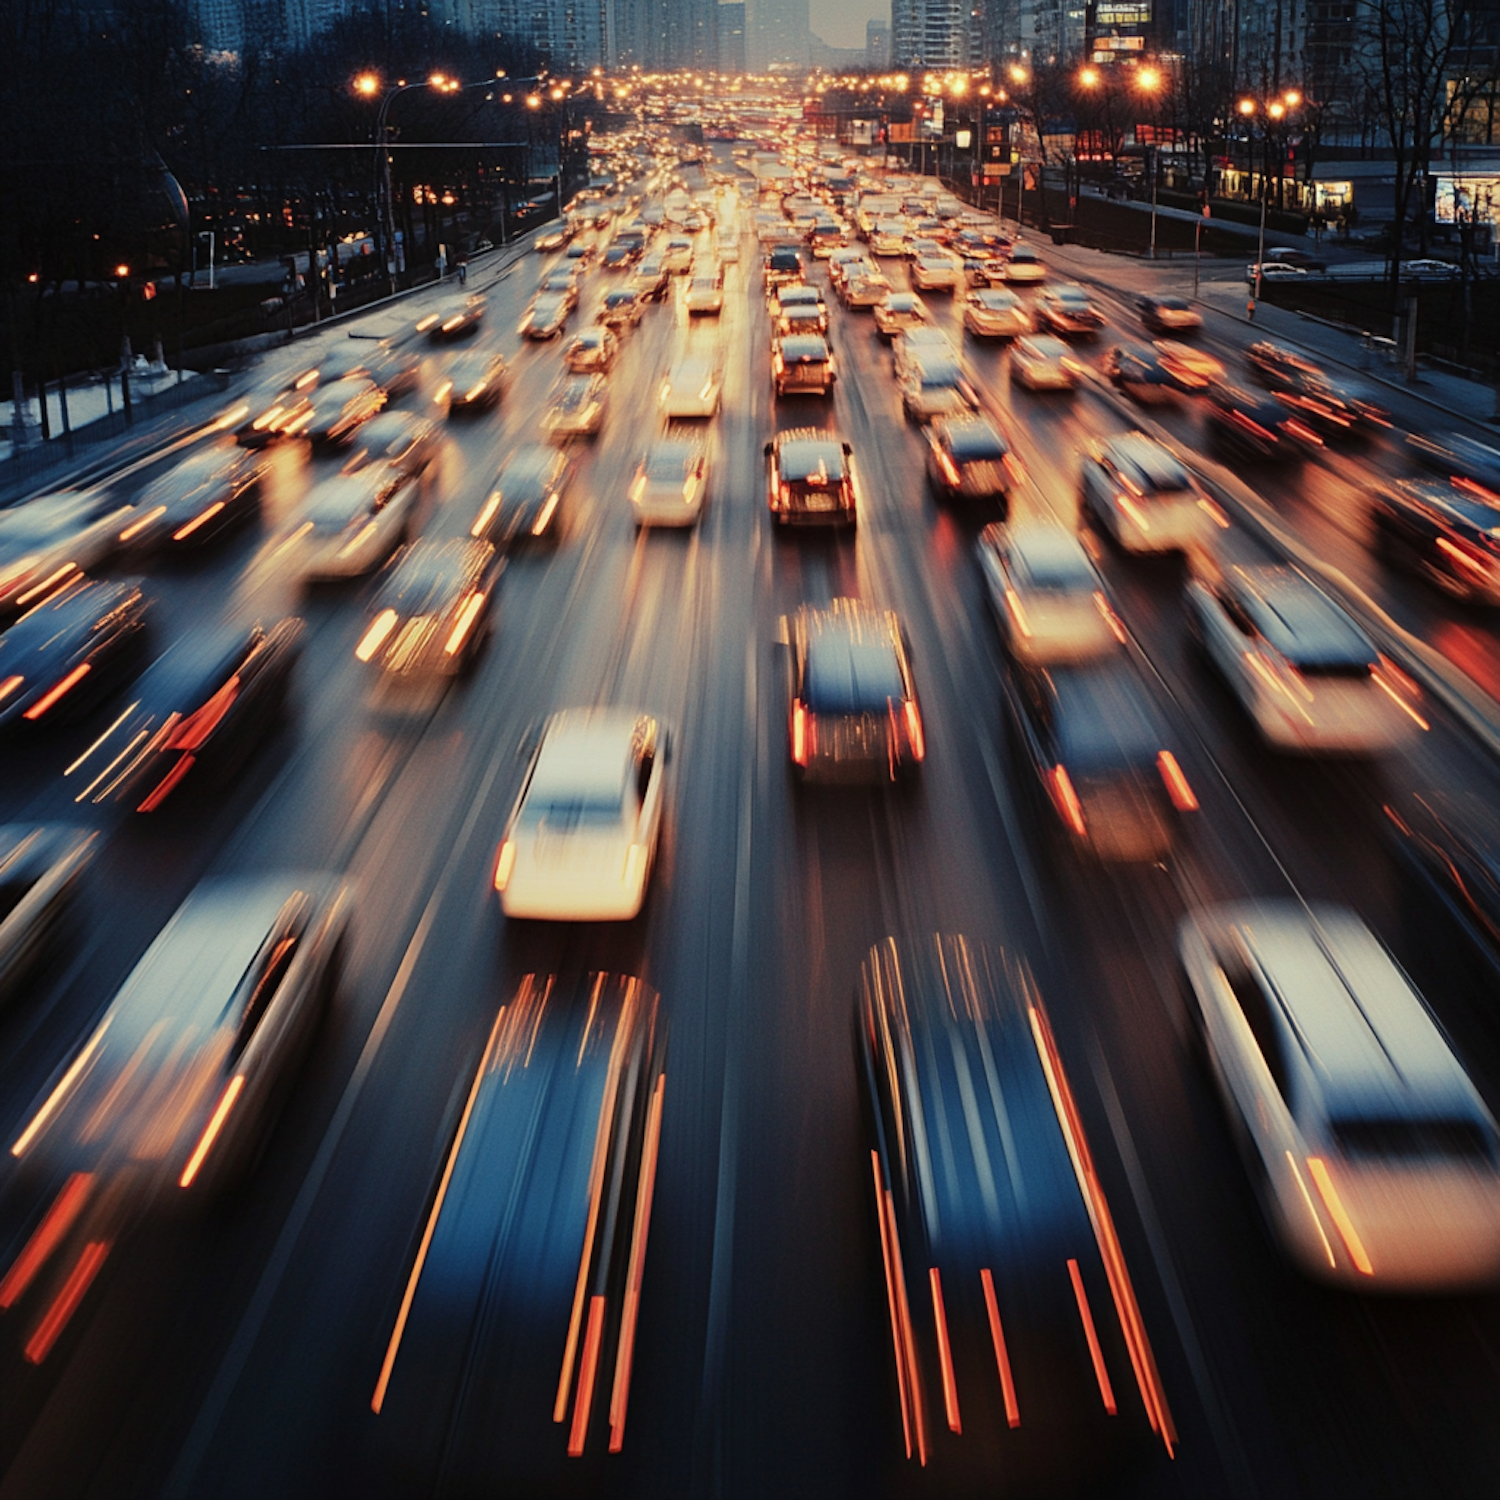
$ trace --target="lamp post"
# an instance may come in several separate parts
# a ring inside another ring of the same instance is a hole
[[[1151,259],[1157,259],[1158,193],[1160,171],[1159,142],[1153,138],[1148,159],[1152,185],[1149,254]],[[1139,91],[1154,101],[1162,86],[1162,76],[1158,69],[1152,66],[1144,66],[1136,70],[1135,85]],[[1156,111],[1153,106],[1153,135],[1158,134],[1159,126]]]
[[[427,88],[441,94],[452,94],[479,87],[492,88],[503,75],[503,70],[494,78],[466,84],[441,72],[433,72],[425,79],[411,84],[402,79],[384,91],[378,111],[374,134],[375,166],[379,203],[378,223],[381,252],[386,268],[389,293],[394,293],[396,271],[394,209],[387,131],[390,108],[396,97],[412,90]],[[381,79],[373,71],[358,74],[353,83],[354,91],[362,97],[372,98],[381,93]],[[534,78],[520,82],[535,82]]]
[[[1301,94],[1295,90],[1287,90],[1274,97],[1265,100],[1250,96],[1241,98],[1237,105],[1238,112],[1249,126],[1260,115],[1272,123],[1265,126],[1264,137],[1269,143],[1271,125],[1279,125],[1289,111],[1301,103]],[[1258,243],[1253,289],[1247,310],[1248,317],[1253,320],[1256,308],[1261,295],[1268,202],[1266,174],[1263,169],[1260,182],[1260,209]]]

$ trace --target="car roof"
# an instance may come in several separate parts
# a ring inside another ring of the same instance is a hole
[[[1265,638],[1286,657],[1302,666],[1372,665],[1378,656],[1373,644],[1347,613],[1306,577],[1286,565],[1234,565],[1224,573]]]
[[[1060,339],[1052,335],[1035,335],[1021,339],[1019,343],[1040,357],[1049,358],[1059,358],[1069,355],[1069,346]]]
[[[258,632],[240,627],[224,627],[194,630],[178,638],[166,652],[143,673],[130,690],[130,696],[146,709],[169,711],[198,707],[198,697],[208,689],[221,686],[238,663],[243,660]]]
[[[984,305],[997,305],[1005,307],[1020,306],[1020,300],[1016,293],[1002,287],[986,287],[970,293],[972,299]]]
[[[1489,502],[1468,487],[1443,479],[1399,480],[1394,488],[1413,498],[1444,509],[1476,528],[1493,534],[1500,533],[1500,496]]]
[[[592,797],[623,795],[630,770],[637,726],[642,715],[631,709],[585,709],[564,711],[553,715],[547,723],[538,759],[528,791],[528,801],[539,794],[549,797],[561,795]]]
[[[818,334],[789,334],[779,339],[779,347],[784,359],[809,360],[830,358],[827,342]]]
[[[450,603],[493,557],[493,549],[488,543],[472,540],[433,541],[424,539],[411,544],[401,555],[380,593],[381,604],[399,607],[400,612],[418,614]]]
[[[33,607],[0,635],[0,673],[7,675],[16,668],[26,668],[34,653],[63,642],[71,642],[73,648],[84,643],[93,632],[96,624],[104,615],[139,596],[139,580],[75,581]]]
[[[941,423],[939,430],[958,454],[978,446],[984,446],[1003,454],[1009,451],[1009,443],[1005,436],[989,417],[978,413],[951,418]]]
[[[1401,1106],[1473,1109],[1477,1101],[1464,1071],[1415,991],[1364,923],[1348,909],[1320,903],[1305,907],[1293,900],[1235,903],[1209,910],[1210,921],[1230,928],[1267,979],[1301,1048],[1303,1059],[1331,1115],[1380,1114]]]
[[[1177,458],[1161,444],[1143,434],[1129,433],[1108,439],[1104,445],[1109,456],[1123,468],[1128,469],[1144,491],[1178,490],[1188,486],[1190,481],[1187,471]]]
[[[1055,706],[1053,728],[1063,760],[1074,772],[1153,761],[1162,744],[1162,735],[1149,701],[1134,670],[1121,662],[1107,665],[1056,667],[1046,672]]]
[[[375,481],[383,465],[375,462],[351,473],[332,475],[315,485],[304,503],[304,517],[326,520],[352,516],[371,507],[376,489]]]
[[[1090,576],[1097,577],[1095,570],[1079,537],[1064,526],[1047,521],[1030,521],[1011,525],[1008,530],[1008,546],[1012,554],[1037,571],[1045,571],[1050,567],[1082,565]]]

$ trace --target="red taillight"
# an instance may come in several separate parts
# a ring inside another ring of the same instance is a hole
[[[925,758],[925,736],[920,713],[917,703],[913,698],[904,703],[904,713],[907,735],[913,759],[920,762]]]
[[[1170,751],[1161,750],[1157,758],[1158,769],[1173,805],[1179,811],[1198,811],[1199,803],[1187,779],[1175,757]]]
[[[808,758],[808,748],[810,737],[809,715],[800,699],[794,701],[791,725],[791,752],[794,763],[800,766],[806,766]]]
[[[1081,837],[1086,836],[1086,826],[1080,801],[1064,766],[1058,765],[1047,775],[1049,789],[1058,812],[1074,833]]]

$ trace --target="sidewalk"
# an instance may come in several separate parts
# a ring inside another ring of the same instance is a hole
[[[1260,300],[1253,320],[1246,315],[1250,291],[1243,279],[1243,265],[1219,258],[1201,263],[1197,299],[1212,327],[1221,319],[1231,320],[1263,337],[1300,347],[1324,363],[1336,364],[1409,400],[1422,402],[1449,419],[1464,419],[1480,428],[1483,440],[1495,444],[1499,395],[1495,386],[1420,365],[1414,385],[1362,343],[1361,331],[1334,326]],[[1089,278],[1127,295],[1166,293],[1193,298],[1193,262],[1189,256],[1154,262],[1075,246],[1055,246],[1029,228],[1026,234],[1047,263],[1071,275]]]

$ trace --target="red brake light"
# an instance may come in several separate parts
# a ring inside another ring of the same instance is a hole
[[[1161,750],[1157,758],[1158,768],[1174,807],[1180,811],[1198,811],[1199,803],[1187,779],[1171,751]]]
[[[907,699],[904,705],[904,714],[907,734],[913,758],[920,763],[925,757],[925,735],[920,713],[917,703],[914,699]]]
[[[1058,812],[1074,833],[1084,838],[1087,832],[1081,804],[1065,767],[1059,764],[1047,775],[1049,789]]]
[[[791,751],[793,762],[800,766],[806,766],[808,759],[808,746],[810,735],[809,717],[803,703],[799,699],[794,701],[791,728]]]

